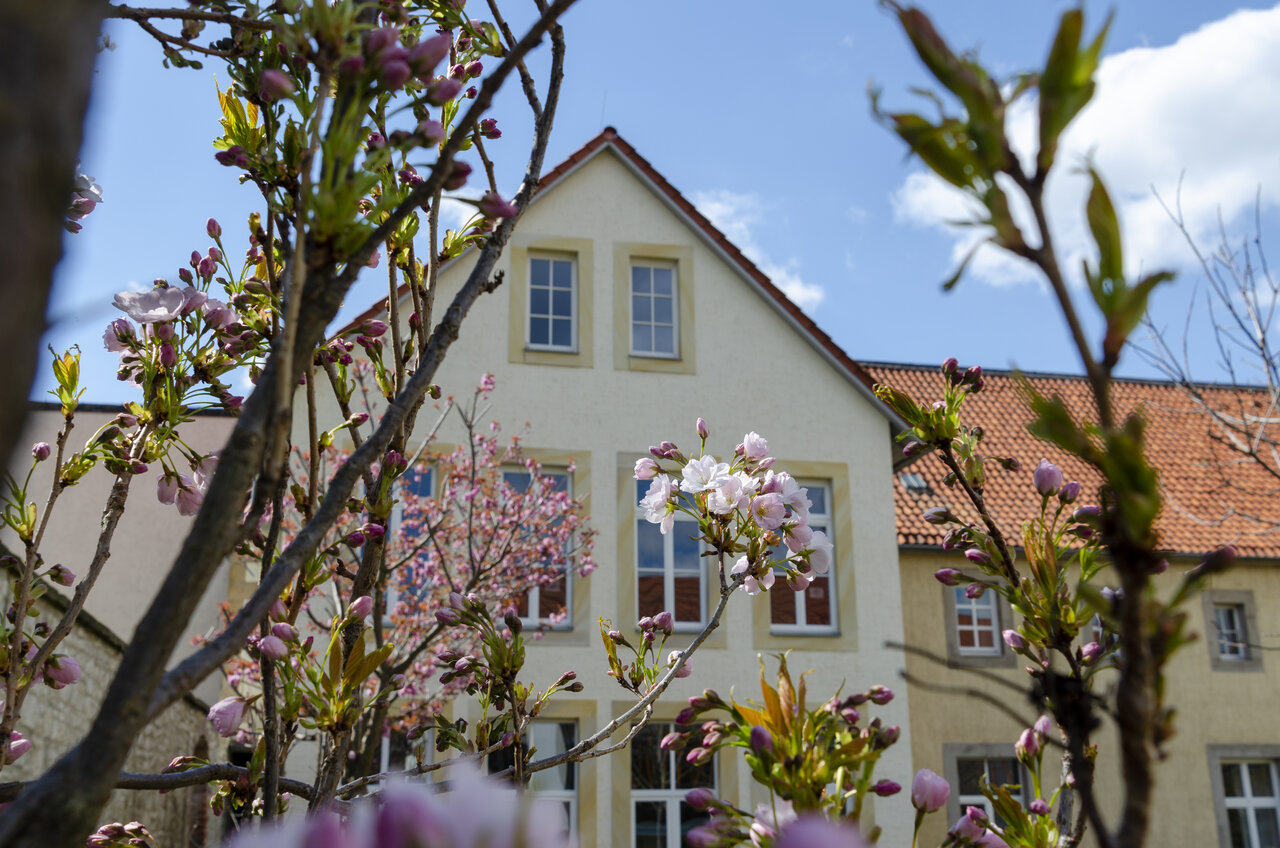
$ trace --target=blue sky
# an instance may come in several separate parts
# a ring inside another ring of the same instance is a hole
[[[944,224],[965,209],[954,195],[928,177],[869,113],[867,83],[881,87],[888,108],[917,107],[908,88],[929,83],[893,20],[874,3],[833,0],[786,4],[791,17],[780,20],[776,1],[581,0],[564,21],[569,42],[564,93],[548,160],[548,168],[611,124],[803,306],[854,358],[929,363],[954,355],[967,364],[1073,372],[1079,367],[1048,290],[1024,267],[991,254],[980,258],[956,292],[944,295],[938,287],[972,236]],[[1183,209],[1190,227],[1203,241],[1212,239],[1219,208],[1229,230],[1242,234],[1261,186],[1265,233],[1278,223],[1280,109],[1280,8],[1266,4],[1127,0],[1117,9],[1096,100],[1064,143],[1067,164],[1096,160],[1120,208],[1134,270],[1185,266],[1190,257],[1151,191],[1172,197],[1181,177]],[[103,186],[105,202],[66,243],[67,254],[58,271],[47,341],[58,348],[80,343],[92,401],[115,401],[129,396],[100,342],[114,292],[174,274],[192,250],[208,247],[204,220],[241,221],[253,208],[254,194],[214,161],[210,141],[217,131],[213,71],[165,70],[157,47],[134,27],[117,22],[108,28],[117,49],[101,54],[83,158],[85,170]],[[950,0],[924,5],[953,46],[973,49],[999,75],[1041,63],[1064,2]],[[527,124],[513,88],[496,113],[507,137],[494,147],[502,185],[512,190],[520,177]],[[1050,205],[1056,232],[1074,268],[1087,245],[1079,228],[1080,183],[1068,174],[1053,189]],[[1199,275],[1192,269],[1156,298],[1154,315],[1178,332]],[[1219,378],[1206,332],[1193,337],[1193,367],[1201,379]],[[362,311],[384,285],[383,278],[356,287],[343,314]],[[1152,377],[1151,368],[1128,353],[1121,372]],[[1092,1],[1084,7],[1091,33],[1109,7]],[[1011,116],[1016,138],[1033,130],[1028,113]]]

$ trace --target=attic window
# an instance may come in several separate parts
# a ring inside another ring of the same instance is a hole
[[[925,495],[932,494],[932,490],[923,476],[919,474],[911,472],[903,472],[899,474],[899,480],[908,493],[915,495]]]

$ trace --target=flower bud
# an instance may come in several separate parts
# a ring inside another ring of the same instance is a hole
[[[293,94],[296,89],[294,82],[284,72],[274,69],[269,69],[262,72],[259,81],[259,89],[266,100],[280,99]]]
[[[46,575],[52,582],[69,588],[75,581],[76,575],[64,566],[60,564],[55,564]]]
[[[258,649],[262,655],[272,660],[280,660],[287,656],[288,649],[284,641],[274,635],[268,635],[259,640],[258,645]]]
[[[913,780],[911,797],[913,806],[917,809],[929,813],[933,812],[945,806],[950,797],[950,787],[946,780],[929,769],[920,769]]]
[[[1063,485],[1058,494],[1059,500],[1064,504],[1069,505],[1077,500],[1081,491],[1081,484],[1077,481],[1069,481]]]
[[[962,573],[956,569],[952,568],[942,568],[935,572],[934,576],[936,580],[944,585],[950,586],[954,586],[958,584]]]
[[[664,736],[660,743],[661,750],[679,750],[683,748],[686,743],[688,738],[688,734],[677,732],[670,732]]]
[[[45,442],[36,442],[31,449],[32,454],[36,461],[44,461],[51,455],[51,446]]]
[[[760,725],[754,725],[751,729],[749,738],[751,749],[758,755],[767,752],[772,752],[774,747],[773,739],[772,735],[768,729]]]
[[[271,627],[271,634],[277,638],[285,642],[292,642],[297,640],[299,634],[296,627],[286,622],[278,622]]]
[[[210,217],[207,221],[206,226],[207,234],[212,238],[217,239],[221,237],[222,233],[222,229],[218,221],[214,218]]]
[[[695,810],[700,812],[708,809],[718,801],[714,793],[709,789],[705,787],[698,787],[689,791],[685,796],[685,803]]]
[[[939,525],[948,523],[956,520],[955,516],[950,509],[944,506],[938,506],[928,509],[923,513],[923,517],[926,522],[933,525]]]
[[[698,417],[695,425],[696,431],[699,437],[704,440],[709,437],[709,429],[704,419],[700,417]]]
[[[878,796],[883,797],[887,797],[897,794],[902,790],[902,786],[898,783],[892,780],[885,779],[878,782],[871,787],[871,791]]]
[[[349,610],[349,616],[361,620],[365,618],[372,612],[373,606],[373,598],[367,595],[356,598],[351,604]]]
[[[1028,806],[1028,810],[1035,815],[1042,816],[1048,815],[1050,808],[1047,802],[1041,798],[1035,798]]]
[[[662,631],[669,636],[673,631],[674,620],[671,612],[664,610],[653,617],[653,626]]]
[[[1045,497],[1051,496],[1063,486],[1063,474],[1059,467],[1042,458],[1039,464],[1033,473],[1033,483],[1038,492]]]
[[[1023,650],[1026,646],[1026,641],[1017,630],[1009,629],[1005,629],[1002,634],[1005,643],[1013,650]]]
[[[441,624],[447,626],[454,626],[461,622],[461,616],[456,610],[447,608],[436,611],[435,616],[436,620]]]
[[[1087,665],[1093,663],[1100,655],[1102,651],[1101,645],[1096,641],[1091,641],[1081,647],[1080,652],[1082,662]]]
[[[1033,728],[1038,735],[1043,739],[1048,737],[1053,731],[1053,720],[1047,715],[1041,715],[1034,723]]]
[[[1019,758],[1025,761],[1035,757],[1041,749],[1041,741],[1037,736],[1033,729],[1027,728],[1020,734],[1019,738],[1015,744],[1015,752]]]
[[[966,550],[964,553],[965,558],[977,565],[987,565],[991,564],[992,560],[989,554],[979,548],[974,547]]]
[[[987,588],[986,584],[979,582],[973,582],[966,586],[965,593],[966,597],[970,599],[977,599],[982,597]]]

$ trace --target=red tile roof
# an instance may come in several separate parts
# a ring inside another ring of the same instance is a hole
[[[648,181],[655,190],[672,204],[766,295],[851,377],[868,390],[875,383],[871,376],[824,332],[718,229],[702,214],[612,127],[607,128],[541,177],[535,196],[550,188],[603,149],[611,149]],[[383,297],[349,323],[344,331],[385,313],[387,299]],[[402,298],[408,295],[407,286],[402,285],[397,293]]]
[[[1118,411],[1146,410],[1149,458],[1160,472],[1165,504],[1157,523],[1160,547],[1177,553],[1198,554],[1225,544],[1235,544],[1243,557],[1280,558],[1280,483],[1252,461],[1240,461],[1212,436],[1210,422],[1177,385],[1165,382],[1120,380],[1113,390]],[[965,401],[965,423],[982,425],[986,431],[983,443],[987,455],[1016,457],[1023,466],[1017,473],[989,467],[985,495],[995,517],[1014,529],[1039,508],[1039,497],[1031,483],[1033,469],[1043,457],[1062,467],[1067,480],[1079,479],[1085,488],[1080,503],[1093,501],[1100,479],[1080,462],[1026,432],[1030,416],[1010,373],[985,371],[985,390]],[[946,530],[924,522],[920,514],[930,506],[945,505],[961,515],[974,515],[961,491],[949,489],[941,482],[947,470],[936,457],[925,455],[899,473],[894,485],[899,545],[939,546]],[[887,382],[923,403],[942,398],[942,377],[937,367],[862,363],[878,382]],[[1042,394],[1060,396],[1077,415],[1086,416],[1092,409],[1091,397],[1083,377],[1028,374],[1028,379]],[[1266,411],[1268,396],[1262,391],[1211,385],[1203,389],[1207,399],[1218,408]],[[903,474],[919,475],[929,492],[909,491]]]

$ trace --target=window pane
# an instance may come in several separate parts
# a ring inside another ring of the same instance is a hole
[[[995,786],[1021,784],[1021,778],[1019,773],[1018,764],[1015,759],[992,759],[987,761],[988,779]]]
[[[654,312],[654,320],[659,323],[668,324],[673,323],[673,318],[672,299],[667,297],[658,297],[653,300]]]
[[[983,759],[962,758],[957,760],[959,790],[959,794],[969,795],[981,793],[981,779],[984,773],[984,763]]]
[[[641,518],[637,523],[638,568],[643,571],[656,571],[661,573],[664,562],[664,538],[661,534],[659,526]]]
[[[545,259],[531,259],[531,286],[547,288],[550,284],[550,261]]]
[[[1250,777],[1251,793],[1254,797],[1270,797],[1275,795],[1271,777],[1271,764],[1264,762],[1248,763],[1248,768]]]
[[[552,299],[553,313],[556,317],[567,318],[572,317],[572,292],[568,290],[554,290]]]
[[[986,648],[993,648],[995,645],[993,631],[986,629],[977,631],[977,643],[979,647]]]
[[[633,293],[649,294],[651,290],[650,277],[650,269],[643,266],[633,266],[631,270],[632,288]]]
[[[672,729],[672,725],[664,723],[651,723],[640,730],[632,742],[631,748],[632,768],[632,789],[670,789],[670,753],[660,749],[661,739]]]
[[[532,479],[531,474],[527,472],[513,471],[503,471],[503,481],[514,490],[519,493],[527,491]]]
[[[674,581],[674,617],[677,622],[700,622],[702,618],[701,603],[701,577],[677,577]]]
[[[635,805],[635,848],[666,848],[666,802],[638,801]]]
[[[701,543],[699,539],[691,537],[690,533],[696,531],[696,525],[691,522],[678,521],[671,532],[673,537],[673,553],[674,559],[673,566],[676,572],[695,573],[700,573],[702,569]]]
[[[684,755],[688,750],[692,750],[701,738],[697,728],[692,728],[695,732],[694,737],[689,746],[685,751],[677,753],[675,757],[676,773],[676,789],[687,790],[699,787],[714,787],[714,777],[712,761],[700,766],[689,764]]]
[[[832,625],[830,611],[830,582],[828,577],[821,576],[814,579],[806,591],[805,609],[806,615],[806,624],[813,626],[828,626]]]
[[[530,294],[530,310],[532,315],[545,315],[549,313],[550,303],[550,290],[543,288],[532,288]]]
[[[549,332],[549,321],[545,318],[530,317],[530,344],[544,345],[548,344],[550,339]]]
[[[694,828],[702,825],[710,821],[710,815],[707,811],[700,812],[695,810],[690,806],[682,801],[680,805],[680,821],[681,845],[686,847],[690,844],[687,839],[688,833]]]
[[[664,582],[662,576],[651,576],[641,575],[638,579],[638,616],[653,616],[665,609]]]
[[[675,352],[673,328],[669,326],[656,326],[654,329],[654,343],[653,348],[655,352],[658,352],[671,354]]]
[[[651,316],[650,307],[652,302],[650,297],[646,295],[634,295],[632,299],[633,321],[641,323],[647,323],[651,321]]]
[[[533,757],[541,759],[563,753],[574,743],[576,734],[574,725],[570,723],[536,721],[531,724],[529,735],[529,744],[536,749]],[[529,788],[535,792],[552,790],[561,791],[570,791],[575,790],[573,764],[568,764],[558,767],[537,772],[530,776]]]
[[[970,648],[975,647],[974,631],[970,630],[960,630],[958,633],[958,643],[961,648]]]
[[[543,585],[539,587],[539,608],[538,613],[539,617],[544,619],[567,609],[567,577],[563,575],[554,581]]]
[[[807,495],[811,502],[810,512],[824,515],[828,514],[827,506],[826,489],[822,486],[812,486],[807,488]],[[820,529],[826,532],[826,527],[812,524],[815,530]]]
[[[796,593],[785,583],[784,579],[779,572],[774,586],[769,592],[771,615],[771,623],[776,624],[796,624]]]
[[[568,261],[555,261],[553,269],[553,284],[555,288],[569,289],[572,284],[572,263]]]
[[[645,324],[633,324],[633,349],[638,352],[650,352],[653,350],[652,341],[652,327]]]
[[[1280,848],[1280,826],[1277,821],[1277,812],[1275,808],[1262,808],[1256,810],[1256,821],[1259,839],[1259,848]]]
[[[670,295],[672,291],[672,281],[673,273],[671,268],[656,267],[652,269],[655,294],[664,295]]]
[[[1237,763],[1222,763],[1222,770],[1224,793],[1226,797],[1241,797],[1244,795],[1241,775],[1241,764]]]
[[[1249,837],[1246,810],[1242,809],[1227,809],[1228,815],[1232,848],[1251,848]]]
[[[557,347],[571,347],[572,343],[571,320],[556,318],[553,323],[553,345]]]

